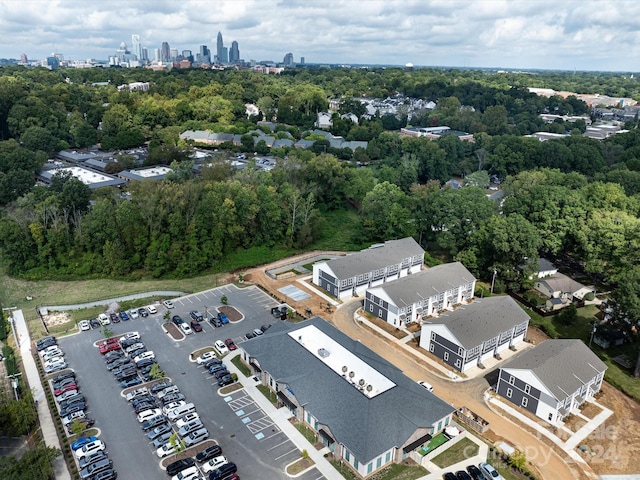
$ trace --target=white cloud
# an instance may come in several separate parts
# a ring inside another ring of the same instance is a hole
[[[140,34],[143,44],[151,51],[166,40],[174,48],[196,50],[201,43],[214,47],[217,32],[222,31],[226,46],[238,40],[242,58],[279,60],[290,50],[296,58],[304,55],[308,62],[331,63],[360,63],[471,66],[496,66],[520,68],[561,68],[635,70],[640,61],[639,2],[626,1],[608,2],[585,0],[528,0],[405,0],[401,2],[388,0],[227,0],[213,2],[201,0],[114,0],[107,2],[100,0],[0,0],[0,57],[17,57],[24,52],[31,58],[41,58],[55,50],[70,58],[108,58],[123,40],[130,45],[131,34]]]

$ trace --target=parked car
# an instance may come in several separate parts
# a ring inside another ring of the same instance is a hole
[[[455,474],[450,472],[445,472],[442,477],[443,479],[444,480],[457,480]]]
[[[168,309],[173,309],[174,307],[173,302],[170,300],[163,300],[162,302],[164,306]]]
[[[60,394],[56,397],[56,401],[59,403],[64,401],[77,395],[78,391],[75,387],[74,389],[68,390]],[[69,385],[72,386],[76,387],[74,383]]]
[[[106,453],[103,451],[98,451],[90,455],[88,455],[84,457],[79,460],[79,465],[80,469],[82,469],[86,467],[90,464],[94,463],[99,460],[107,457]]]
[[[218,379],[219,379],[230,374],[226,368],[225,369],[219,370],[214,373],[215,378]]]
[[[112,468],[113,463],[109,458],[105,458],[99,460],[94,463],[90,464],[86,467],[80,471],[80,478],[83,480],[94,478],[96,474],[107,470]]]
[[[54,392],[54,396],[59,397],[63,395],[61,394],[67,393],[70,391],[79,389],[76,383],[69,383],[65,385],[55,389]],[[67,395],[67,397],[69,396],[71,395]]]
[[[216,358],[217,358],[216,353],[212,351],[208,351],[200,355],[196,360],[197,364],[202,364],[211,359]]]
[[[203,367],[208,370],[211,366],[216,365],[220,365],[223,363],[222,360],[216,357],[209,360],[204,363],[203,362]]]
[[[190,316],[194,321],[199,322],[203,321],[204,317],[203,316],[199,311],[195,310],[191,311],[190,312]]]
[[[100,345],[99,350],[99,352],[103,355],[112,351],[118,350],[122,349],[118,343],[110,343],[104,342]]]
[[[129,311],[129,315],[131,319],[136,319],[139,317],[139,313],[137,309],[132,309]]]
[[[210,323],[215,327],[217,328],[222,326],[223,325],[220,319],[216,316],[210,319]]]
[[[467,465],[467,471],[471,476],[474,480],[485,480],[484,476],[477,466],[473,465],[469,465],[468,467]]]
[[[155,402],[150,402],[146,401],[148,402],[142,402],[135,406],[134,410],[136,414],[139,414],[147,410],[155,409],[157,406]]]
[[[164,423],[167,423],[167,419],[164,415],[160,414],[161,415],[156,415],[156,416],[142,422],[142,426],[141,426],[144,431],[147,431],[160,425]]]
[[[185,425],[195,420],[199,420],[199,414],[196,412],[191,412],[176,420],[175,426],[179,429],[183,427]]]
[[[171,480],[197,480],[201,478],[199,470],[195,465],[184,470],[173,476]]]
[[[79,459],[92,454],[96,452],[105,450],[106,446],[101,440],[96,440],[83,446],[79,449],[75,451],[76,458]]]
[[[226,370],[226,367],[227,366],[218,364],[219,365],[213,365],[209,368],[209,372],[210,374],[214,374],[218,371],[222,370]]]
[[[166,473],[171,476],[175,475],[184,470],[195,465],[194,459],[189,457],[184,459],[179,460],[168,465],[166,469]]]
[[[219,319],[222,324],[227,324],[229,323],[229,319],[228,318],[224,313],[218,312],[217,314],[217,318]]]
[[[148,366],[152,365],[156,363],[155,359],[143,359],[136,363],[137,368],[142,369]]]
[[[192,320],[190,323],[191,329],[195,332],[202,332],[202,330],[203,330],[201,325],[198,321]]]
[[[199,418],[187,423],[180,427],[177,434],[181,437],[184,437],[193,432],[203,427],[202,421]]]
[[[203,441],[209,437],[209,431],[205,428],[201,428],[192,432],[184,438],[184,442],[186,447],[192,446]]]
[[[109,325],[111,322],[110,317],[103,313],[102,313],[98,315],[98,319],[100,323],[102,326]]]
[[[92,480],[116,480],[117,478],[117,473],[118,472],[111,468],[106,470],[105,470],[98,473],[94,476]],[[228,480],[233,480],[230,476]]]
[[[112,323],[120,323],[120,318],[117,314],[113,313],[109,314],[109,316]]]
[[[124,321],[128,321],[130,318],[126,311],[121,311],[120,310],[119,315],[123,322]]]
[[[182,323],[178,326],[185,335],[189,335],[193,333],[193,331],[189,325],[185,323]]]
[[[225,344],[230,352],[237,349],[237,347],[232,339],[229,338],[225,340]]]
[[[222,453],[222,449],[218,444],[212,445],[206,448],[198,453],[195,458],[197,462],[202,463],[207,461],[216,456],[220,455]]]
[[[63,361],[59,362],[55,362],[45,366],[44,369],[46,374],[50,374],[66,368],[67,368],[67,364]]]
[[[154,440],[155,439],[159,436],[172,431],[172,430],[171,426],[167,423],[160,425],[152,429],[147,435],[150,440]]]
[[[271,326],[271,324],[266,324],[264,325],[263,325],[259,328],[263,331],[261,332],[266,332]]]
[[[479,464],[479,468],[487,480],[503,480],[503,477],[497,472],[493,466],[488,463],[484,462]]]
[[[95,420],[90,418],[85,417],[83,418],[77,419],[79,423],[83,424],[85,427],[85,429],[90,428],[95,424]],[[74,423],[72,420],[72,422],[66,425],[66,426],[68,433],[72,434],[73,432]]]
[[[226,478],[237,471],[237,467],[235,463],[229,462],[210,472],[209,477],[210,480],[218,480]]]
[[[119,358],[112,362],[107,365],[107,369],[110,371],[121,371],[122,369],[125,365],[129,365],[131,362],[129,358],[123,357]]]
[[[175,453],[175,446],[174,446],[169,443],[166,444],[158,448],[156,452],[157,456],[161,458],[171,455]]]
[[[141,338],[139,332],[135,331],[131,332],[129,332],[124,335],[119,339],[120,343],[124,342],[126,340],[138,340]]]
[[[85,418],[85,414],[84,411],[80,411],[69,415],[70,416],[64,416],[61,420],[63,424],[63,425],[67,425],[73,422],[73,420],[78,419]]]
[[[154,440],[153,441],[153,447],[156,449],[168,443],[170,439],[173,434],[173,432],[165,432],[165,433],[159,436]]]
[[[60,415],[61,417],[65,417],[73,413],[85,410],[86,406],[84,403],[78,403],[69,406],[60,410]]]
[[[168,381],[162,381],[152,385],[149,389],[150,393],[155,394],[173,385],[172,382]]]
[[[38,351],[41,351],[51,346],[56,345],[57,345],[57,341],[55,337],[53,336],[48,336],[40,339],[36,342],[36,346]]]
[[[253,330],[253,333],[257,336],[259,336],[263,335],[264,332],[259,328],[257,328]]]
[[[183,319],[178,315],[174,315],[172,318],[172,322],[177,326],[179,326],[183,323],[184,323]]]
[[[147,310],[149,314],[155,314],[157,313],[157,309],[154,305],[150,305],[146,307],[146,311]]]
[[[142,423],[153,418],[161,415],[162,413],[160,409],[153,409],[140,413],[137,417],[139,423]]]
[[[134,362],[137,364],[141,361],[145,359],[155,359],[155,355],[153,351],[146,351],[135,357],[134,358]]]
[[[176,402],[171,402],[167,404],[163,407],[162,411],[165,415],[177,408],[181,406],[186,404],[186,402],[184,401],[178,401]]]
[[[218,386],[222,387],[228,385],[232,384],[235,382],[233,378],[230,374],[228,374],[223,376],[217,380]]]
[[[87,444],[94,442],[98,440],[98,438],[94,436],[89,436],[91,437],[81,437],[76,440],[70,444],[70,448],[75,451]]]
[[[256,337],[255,333],[251,332],[250,332],[246,334],[245,333],[245,337],[247,340],[250,339],[255,338]]]
[[[143,348],[145,347],[144,343],[140,342],[137,342],[125,348],[125,352],[128,354],[138,349]]]
[[[139,384],[142,383],[142,379],[141,379],[137,376],[133,376],[129,378],[122,381],[121,382],[121,388],[128,388]]]
[[[217,469],[223,465],[229,463],[227,459],[224,455],[220,455],[213,458],[205,463],[201,467],[203,472],[208,473],[212,471]]]
[[[225,355],[229,353],[229,351],[225,343],[220,340],[218,340],[214,343],[214,347],[220,355]]]
[[[81,320],[78,325],[81,332],[82,331],[87,331],[91,329],[91,326],[89,321],[87,320]]]
[[[462,471],[457,471],[455,475],[456,475],[457,480],[473,480],[471,476],[465,471],[461,470]]]
[[[138,309],[138,313],[140,317],[144,317],[142,318],[148,317],[149,313],[149,312],[147,309],[147,308],[142,307]]]
[[[164,398],[167,395],[173,393],[179,393],[180,391],[178,386],[174,385],[171,384],[159,391],[157,391],[157,397],[160,399]]]
[[[100,325],[100,321],[97,318],[93,318],[89,320],[90,325],[92,329],[98,328],[102,325]]]
[[[432,385],[425,381],[418,381],[418,384],[425,388],[427,391],[432,392],[434,390]]]

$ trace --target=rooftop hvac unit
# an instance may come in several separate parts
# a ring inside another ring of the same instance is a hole
[[[348,375],[349,375],[349,378],[353,379],[355,377],[355,373],[354,371],[350,371]]]
[[[330,354],[330,352],[324,348],[320,348],[319,350],[318,348],[318,355],[322,358],[327,358]]]
[[[372,385],[367,385],[366,388],[367,392],[371,392],[373,389]]]
[[[358,383],[359,383],[360,386],[364,386],[366,383],[364,379],[360,379]]]
[[[346,365],[342,367],[342,372],[345,373],[348,371],[348,367]]]

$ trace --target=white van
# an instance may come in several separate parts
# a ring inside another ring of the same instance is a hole
[[[111,323],[110,320],[110,318],[104,313],[102,313],[98,315],[98,319],[101,325],[107,325]]]
[[[173,421],[187,414],[196,411],[195,407],[193,403],[188,403],[176,408],[168,413],[169,420]]]

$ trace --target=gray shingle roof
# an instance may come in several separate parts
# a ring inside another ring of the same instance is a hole
[[[514,369],[531,370],[549,389],[558,400],[563,400],[570,394],[581,388],[584,384],[606,370],[606,365],[580,340],[573,339],[561,340],[549,339],[504,365],[503,369]]]
[[[470,349],[475,347],[503,332],[509,330],[515,326],[529,320],[529,316],[510,296],[498,296],[475,300],[470,304],[460,307],[454,311],[448,312],[426,323],[435,325],[443,323],[465,349]]]
[[[416,255],[423,255],[424,251],[412,237],[408,237],[402,239],[386,241],[382,246],[373,246],[360,252],[354,253],[328,261],[327,265],[339,279],[343,279],[373,271],[380,268],[400,262],[402,259]]]
[[[428,428],[434,423],[453,412],[454,408],[429,392],[415,382],[404,375],[402,371],[360,343],[346,336],[319,316],[297,324],[279,322],[269,329],[266,334],[239,344],[250,356],[256,358],[262,368],[278,381],[287,383],[300,403],[322,424],[327,425],[338,441],[343,444],[364,464],[390,448],[402,446],[419,427]],[[367,397],[315,357],[286,333],[310,324],[314,325],[348,350],[394,382],[397,386],[372,398]]]
[[[401,306],[410,305],[423,299],[456,287],[476,280],[474,276],[459,262],[453,262],[432,267],[375,288],[384,290],[397,306]]]

